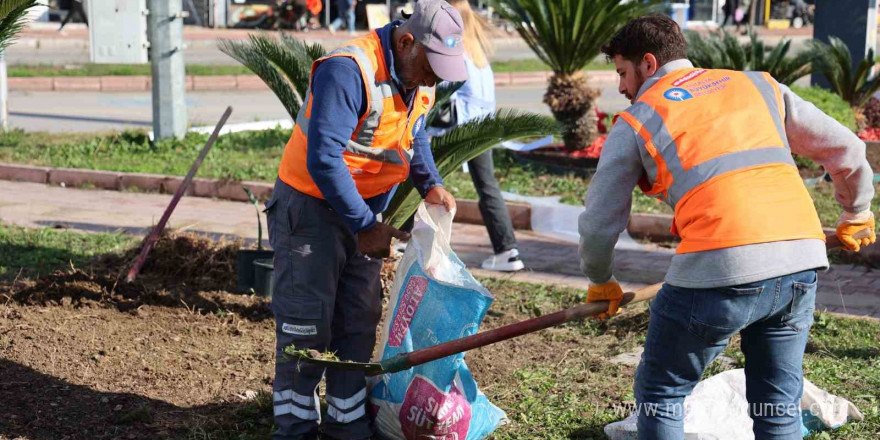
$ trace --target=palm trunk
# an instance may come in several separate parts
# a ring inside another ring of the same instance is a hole
[[[588,86],[586,77],[581,71],[570,75],[556,73],[551,77],[547,92],[544,96],[544,103],[549,106],[554,117],[563,125],[563,138],[566,150],[573,151],[586,148],[598,134],[597,122],[598,118],[594,109],[594,102],[601,92]]]

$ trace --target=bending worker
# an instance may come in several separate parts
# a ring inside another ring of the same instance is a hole
[[[449,211],[455,208],[454,198],[443,188],[424,129],[426,115],[434,102],[434,86],[438,79],[460,81],[467,79],[461,43],[462,21],[457,11],[442,0],[420,0],[408,21],[397,21],[343,45],[314,63],[309,92],[282,158],[272,199],[267,204],[271,244],[275,251],[272,310],[276,318],[276,360],[274,389],[275,439],[316,439],[321,408],[316,391],[325,369],[304,363],[285,362],[281,352],[286,346],[335,352],[341,359],[366,363],[371,355],[381,311],[381,257],[389,255],[391,237],[406,239],[407,235],[377,219],[389,202],[392,188],[409,178],[427,203],[444,204]],[[364,372],[328,370],[326,386],[327,416],[323,424],[324,438],[351,440],[370,438],[373,430],[366,409],[366,384]]]
[[[648,15],[631,20],[601,50],[614,63],[620,78],[619,89],[633,104],[619,115],[608,137],[586,197],[586,209],[579,218],[581,266],[591,283],[587,301],[611,300],[605,317],[616,313],[623,291],[612,275],[613,248],[628,221],[634,187],[638,185],[645,194],[660,198],[675,210],[672,231],[682,238],[662,286],[651,306],[651,320],[634,387],[640,439],[683,439],[683,400],[693,389],[707,365],[724,349],[733,335],[740,332],[745,356],[746,393],[756,439],[801,439],[799,404],[803,385],[802,360],[813,315],[818,269],[828,268],[823,231],[812,201],[790,154],[795,153],[815,160],[833,176],[837,200],[843,208],[836,235],[852,251],[875,241],[874,217],[869,208],[874,194],[871,170],[865,156],[865,144],[850,131],[765,73],[696,69],[686,58],[686,42],[676,22],[663,15]],[[868,238],[854,239],[867,231]]]

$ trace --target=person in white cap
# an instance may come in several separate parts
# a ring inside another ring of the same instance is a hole
[[[366,362],[371,355],[381,311],[381,257],[389,255],[391,237],[406,239],[409,235],[381,222],[378,216],[386,209],[395,186],[409,178],[426,202],[455,208],[455,200],[443,187],[424,128],[427,114],[434,103],[434,85],[439,80],[462,81],[467,79],[462,42],[462,21],[458,12],[443,0],[420,0],[407,21],[397,21],[345,44],[312,65],[310,87],[281,161],[273,195],[267,204],[270,240],[275,252],[272,309],[276,319],[276,357],[274,390],[275,439],[316,439],[321,425],[324,439],[358,440],[372,437],[372,428],[366,405],[366,381],[363,371],[326,370],[326,416],[322,424],[317,388],[325,369],[304,363],[284,361],[284,347],[334,352],[342,360]]]

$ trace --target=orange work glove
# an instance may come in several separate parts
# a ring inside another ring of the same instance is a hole
[[[836,235],[848,250],[858,252],[862,246],[866,246],[875,243],[876,239],[875,226],[875,219],[872,211],[865,211],[858,213],[851,213],[845,211],[841,213],[837,226]]]
[[[606,319],[619,313],[619,304],[623,297],[623,292],[619,283],[613,278],[609,281],[602,284],[591,284],[587,294],[587,303],[605,300],[609,300],[609,309],[595,316],[599,319]]]

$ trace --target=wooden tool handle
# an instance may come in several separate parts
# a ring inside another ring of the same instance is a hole
[[[580,319],[606,311],[608,307],[608,301],[598,301],[585,304],[521,322],[511,324],[488,331],[440,344],[406,354],[407,359],[406,368],[418,365],[458,353],[544,329],[567,322]],[[619,306],[624,306],[654,298],[662,288],[663,283],[658,283],[638,290],[634,292],[625,292]],[[826,250],[843,246],[834,233],[826,234]]]
[[[511,324],[491,330],[419,350],[408,354],[408,367],[418,365],[461,352],[491,344],[508,339],[600,313],[608,309],[608,301],[602,301],[585,304],[521,322]],[[620,305],[646,300],[654,297],[663,285],[656,284],[633,292],[627,292]]]
[[[149,253],[156,242],[175,208],[187,189],[200,166],[219,135],[221,129],[225,124],[232,112],[232,107],[228,106],[203,148],[176,191],[158,223],[149,233],[145,238],[142,244],[140,253],[136,258],[126,277],[126,282],[132,282],[137,276],[146,260]]]

